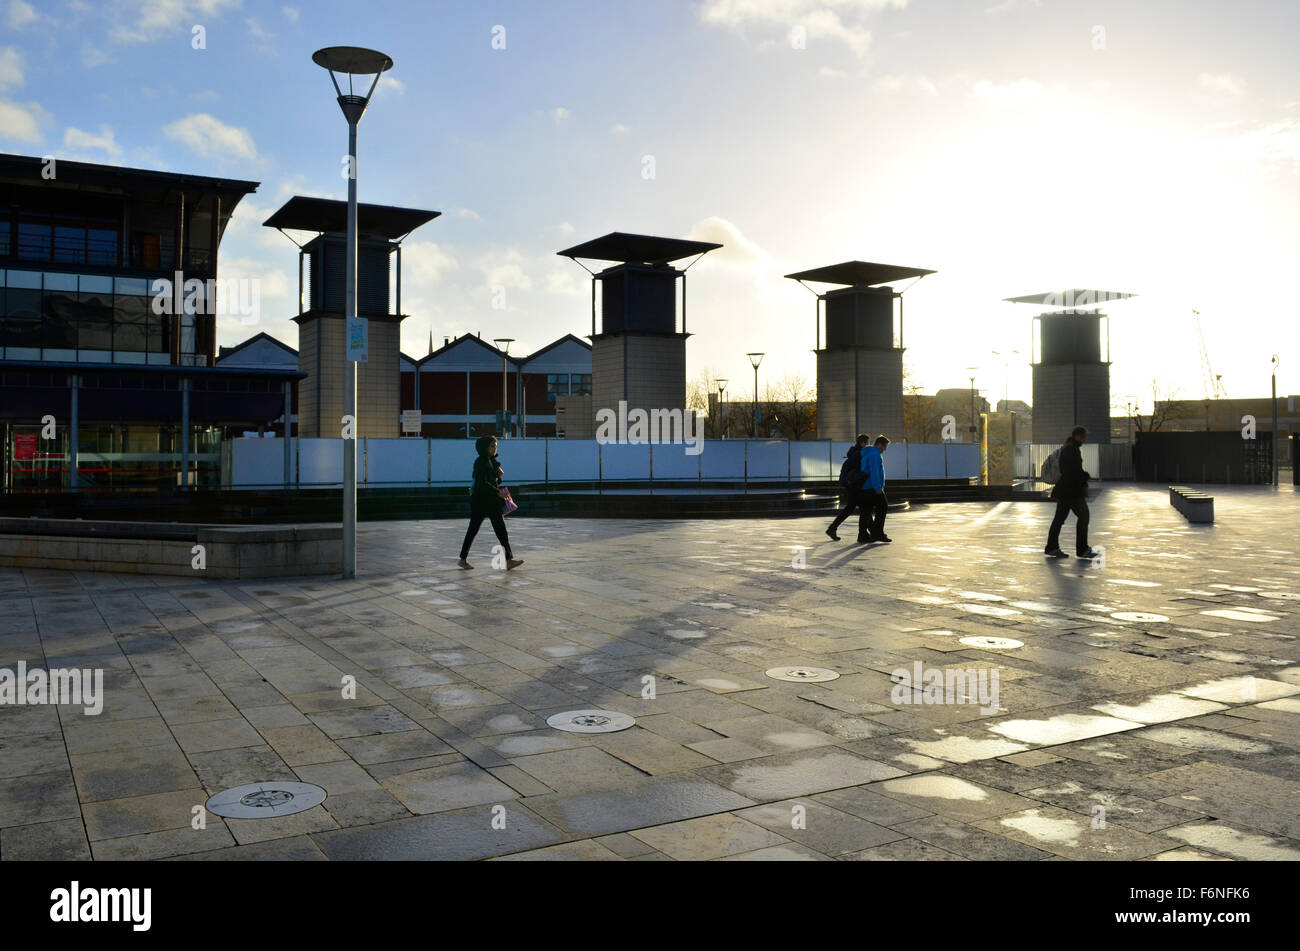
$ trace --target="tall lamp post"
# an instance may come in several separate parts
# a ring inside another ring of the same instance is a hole
[[[1279,356],[1275,353],[1272,357],[1272,472],[1274,488],[1279,486],[1279,462],[1278,455],[1279,445],[1278,422],[1278,410],[1276,376],[1280,361]]]
[[[1004,412],[1009,412],[1009,371],[1009,355],[1020,355],[1020,351],[1012,349],[1009,354],[996,351],[991,351],[992,355],[1002,357],[1004,364]]]
[[[976,434],[978,430],[975,419],[975,402],[976,398],[975,381],[975,376],[970,376],[970,431],[972,444],[976,442]],[[967,371],[973,371],[979,369],[975,367],[968,367]]]
[[[368,326],[366,321],[358,318],[356,310],[357,239],[357,127],[368,106],[382,73],[392,68],[393,60],[385,54],[364,48],[340,46],[320,49],[312,55],[313,62],[329,71],[339,104],[348,124],[348,182],[345,297],[346,349],[344,356],[344,418],[351,423],[350,434],[343,443],[342,578],[355,578],[356,550],[356,434],[357,362],[367,359]],[[357,95],[353,87],[354,77],[365,77],[374,76],[365,95]],[[335,73],[347,75],[348,93],[342,91]]]
[[[752,434],[757,437],[758,413],[757,403],[758,391],[758,369],[765,355],[764,353],[749,353],[748,356],[754,369],[754,399],[752,429]]]
[[[508,406],[508,349],[510,344],[515,342],[515,338],[494,338],[494,342],[503,355],[503,373],[502,392],[503,396],[502,409],[502,434],[508,436],[510,432]]]
[[[718,399],[718,404],[719,422],[721,423],[723,396],[727,385],[729,381],[725,379],[720,379],[716,381],[717,383],[719,392]],[[726,438],[726,431],[725,424],[718,428],[722,428],[722,433],[721,438]]]

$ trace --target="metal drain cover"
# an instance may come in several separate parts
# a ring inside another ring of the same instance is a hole
[[[839,678],[840,674],[832,670],[817,667],[803,666],[776,667],[766,671],[766,676],[779,681],[792,682],[828,682]]]
[[[1023,647],[1025,642],[1009,638],[989,636],[970,636],[958,639],[960,644],[973,647],[992,649],[1014,649]]]
[[[206,804],[206,809],[213,814],[227,818],[258,819],[280,817],[303,812],[322,803],[327,797],[326,790],[318,786],[300,782],[276,782],[243,785],[226,790],[211,797]]]
[[[1300,600],[1300,593],[1287,591],[1270,591],[1266,592],[1258,592],[1259,596],[1267,599],[1278,600]]]
[[[1140,612],[1116,612],[1109,616],[1119,620],[1141,622],[1168,622],[1170,618],[1160,614]]]
[[[626,714],[607,710],[589,709],[554,714],[547,721],[549,727],[567,732],[582,733],[607,733],[625,730],[636,724],[635,718]]]

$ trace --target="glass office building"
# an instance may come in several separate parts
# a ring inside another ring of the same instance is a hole
[[[0,154],[0,487],[7,491],[48,491],[212,485],[219,482],[222,439],[249,429],[276,429],[292,385],[302,374],[286,369],[216,368],[216,315],[255,302],[258,295],[218,278],[217,247],[234,208],[258,183]]]

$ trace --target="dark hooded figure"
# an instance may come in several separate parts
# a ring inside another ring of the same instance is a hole
[[[470,548],[485,518],[490,520],[497,538],[504,550],[508,571],[522,564],[522,560],[513,557],[504,517],[505,501],[502,486],[503,470],[497,458],[497,439],[491,436],[479,437],[476,443],[477,455],[473,468],[473,483],[470,493],[470,521],[463,543],[458,564],[463,569],[474,568],[467,560]]]

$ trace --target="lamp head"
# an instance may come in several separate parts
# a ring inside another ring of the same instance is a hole
[[[350,124],[358,123],[365,111],[382,73],[392,68],[393,60],[385,54],[365,48],[340,46],[320,49],[313,54],[312,59],[318,65],[328,70],[337,93],[339,105]],[[358,95],[353,88],[353,76],[374,76],[365,95]],[[336,73],[346,75],[348,80],[348,90],[345,94],[339,84]]]
[[[746,354],[749,358],[753,367],[757,369],[761,363],[765,353],[750,353]]]

